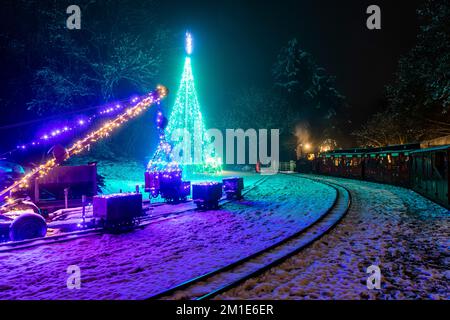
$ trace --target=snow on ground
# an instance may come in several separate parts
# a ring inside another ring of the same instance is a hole
[[[353,205],[346,217],[333,231],[311,246],[282,264],[253,279],[248,280],[240,286],[221,295],[216,299],[449,299],[450,261],[449,248],[450,216],[447,210],[431,202],[412,191],[397,187],[345,179],[325,178],[325,180],[336,181],[350,189],[353,197]],[[366,286],[367,277],[366,270],[371,265],[377,265],[381,268],[382,278],[381,290],[368,290]]]
[[[117,235],[107,234],[0,254],[0,266],[2,273],[0,280],[0,299],[142,299],[194,277],[222,266],[262,249],[312,223],[331,206],[336,195],[334,189],[308,180],[284,175],[269,176],[267,181],[257,186],[246,196],[245,200],[227,204],[219,210],[202,212],[197,211],[159,222],[129,233]],[[78,265],[81,269],[81,290],[66,289],[67,269],[69,265]],[[261,176],[245,177],[254,181]]]

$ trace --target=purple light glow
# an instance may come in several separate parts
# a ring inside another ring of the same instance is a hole
[[[66,125],[64,127],[56,128],[45,133],[41,135],[37,140],[24,144],[18,144],[15,149],[9,153],[19,150],[24,150],[32,146],[37,146],[44,145],[58,138],[62,137],[64,133],[73,131],[88,127],[88,124],[92,123],[101,116],[109,116],[115,115],[122,111],[126,107],[119,103],[114,103],[101,110],[90,116],[76,119],[73,120],[72,124]],[[145,96],[151,98],[151,103],[160,102],[160,98],[158,91],[154,91]],[[130,103],[127,107],[135,107],[136,103],[141,100],[141,97],[133,96]]]

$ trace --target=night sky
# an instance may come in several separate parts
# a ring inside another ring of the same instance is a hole
[[[256,86],[269,89],[273,84],[271,69],[281,48],[295,36],[303,49],[312,54],[318,65],[324,67],[330,74],[336,76],[337,87],[348,99],[348,103],[352,106],[350,118],[354,121],[351,129],[359,128],[371,113],[377,110],[385,86],[391,78],[401,55],[406,53],[414,44],[417,32],[416,9],[421,1],[333,1],[329,0],[305,1],[169,1],[161,1],[157,9],[158,22],[169,28],[179,39],[181,45],[171,48],[173,61],[161,73],[161,79],[155,80],[168,86],[172,93],[167,104],[172,104],[182,71],[184,53],[183,44],[185,30],[191,31],[194,36],[193,68],[200,100],[207,126],[214,126],[214,121],[223,109],[228,107],[231,95],[236,89]],[[380,5],[382,12],[382,30],[371,31],[366,28],[366,8],[372,4]],[[34,118],[34,114],[2,109],[2,126]],[[82,23],[89,24],[89,20]]]
[[[285,45],[289,39],[296,37],[304,49],[312,54],[319,65],[327,69],[329,73],[337,77],[337,86],[348,99],[353,108],[353,118],[357,127],[375,109],[382,95],[384,86],[391,79],[399,57],[413,46],[417,31],[416,9],[420,1],[338,1],[321,0],[317,1],[183,1],[179,2],[167,1],[161,7],[163,19],[172,29],[190,29],[195,37],[194,70],[201,101],[204,106],[205,111],[224,108],[229,100],[229,90],[241,86],[255,85],[266,87],[272,85],[271,68],[281,47]],[[380,5],[382,12],[382,30],[371,31],[366,28],[366,8],[372,4]],[[168,74],[169,85],[177,85],[170,80],[179,78],[179,74]]]

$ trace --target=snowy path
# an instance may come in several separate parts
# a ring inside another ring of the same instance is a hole
[[[198,212],[153,224],[141,230],[119,235],[103,235],[24,250],[0,254],[0,266],[2,273],[0,280],[0,299],[142,299],[169,287],[229,263],[243,256],[258,251],[279,240],[312,223],[332,205],[336,194],[334,189],[308,180],[279,175],[270,177],[265,183],[258,186],[249,193],[244,201],[226,204],[220,211]],[[66,289],[67,269],[68,265],[78,265],[81,269],[81,279],[82,287],[79,291]]]
[[[449,248],[450,216],[447,210],[425,199],[412,191],[397,187],[337,178],[322,178],[340,183],[351,190],[353,198],[352,208],[342,222],[329,234],[302,252],[278,266],[258,277],[247,281],[240,286],[221,295],[216,299],[449,299],[450,261]],[[382,278],[382,290],[368,290],[366,286],[366,268],[372,265],[377,265],[381,268]]]

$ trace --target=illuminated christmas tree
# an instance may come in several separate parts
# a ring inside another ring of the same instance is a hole
[[[222,171],[222,160],[211,153],[215,150],[207,148],[208,138],[205,128],[195,87],[190,57],[193,48],[192,37],[188,32],[186,35],[186,57],[181,82],[177,92],[174,106],[167,125],[166,118],[158,111],[157,122],[157,127],[159,131],[160,143],[154,155],[148,164],[147,168],[147,172],[177,172],[182,170],[187,177],[190,173],[199,173],[204,172],[217,173]]]
[[[215,167],[217,164],[217,159],[206,154],[206,149],[205,147],[207,140],[206,132],[198,99],[193,76],[191,61],[191,57],[193,46],[192,34],[186,33],[186,51],[187,55],[185,59],[184,67],[180,85],[176,95],[176,99],[170,116],[168,125],[166,129],[166,136],[173,146],[173,158],[177,160],[185,172],[196,172],[217,171],[221,170],[221,165],[212,170],[211,162]]]

